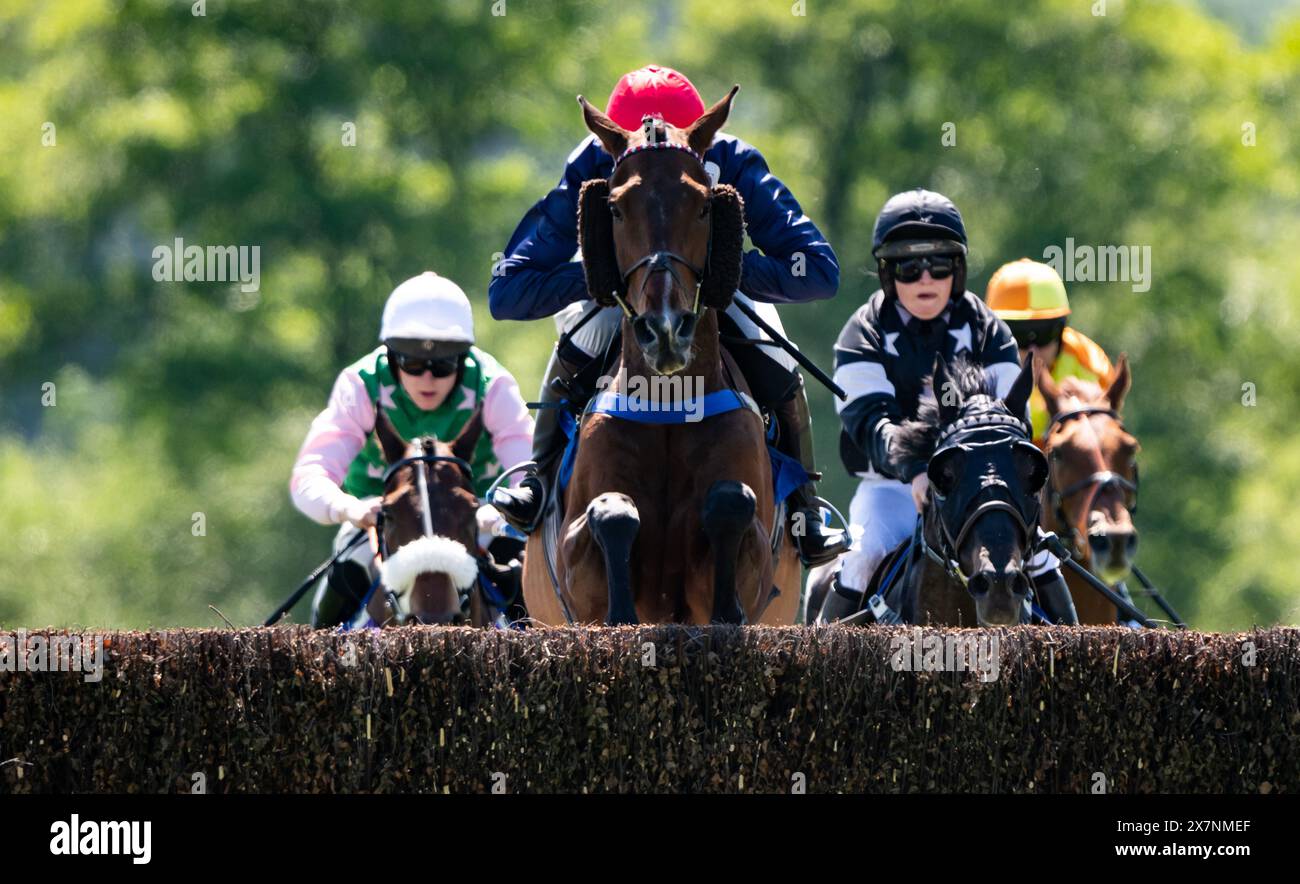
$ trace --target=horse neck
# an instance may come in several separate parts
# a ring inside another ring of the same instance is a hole
[[[717,314],[715,308],[708,308],[702,314],[696,328],[690,361],[680,374],[689,377],[698,377],[702,380],[701,393],[707,393],[728,387],[723,368]],[[615,377],[625,372],[628,377],[637,376],[648,378],[654,375],[636,341],[630,321],[625,317],[622,325],[620,362]]]

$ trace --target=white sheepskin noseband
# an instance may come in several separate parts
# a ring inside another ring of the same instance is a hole
[[[425,536],[404,545],[381,564],[381,578],[384,585],[399,595],[409,591],[419,575],[427,573],[446,573],[457,590],[467,589],[475,582],[478,572],[477,562],[462,543],[442,536]]]

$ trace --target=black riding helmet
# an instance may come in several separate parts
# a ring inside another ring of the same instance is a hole
[[[893,195],[880,211],[874,227],[872,255],[877,259],[877,268],[886,296],[896,297],[891,263],[910,257],[949,255],[954,257],[952,297],[956,298],[965,291],[967,238],[963,220],[957,207],[946,196],[919,188]]]

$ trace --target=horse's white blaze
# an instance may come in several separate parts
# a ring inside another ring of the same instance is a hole
[[[425,536],[404,545],[381,564],[381,578],[384,585],[398,594],[404,593],[410,589],[419,575],[427,573],[446,573],[457,589],[466,589],[475,582],[478,572],[477,562],[462,543],[443,536]]]

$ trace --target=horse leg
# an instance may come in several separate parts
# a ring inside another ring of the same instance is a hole
[[[726,480],[713,483],[705,497],[701,514],[701,525],[710,542],[715,564],[712,622],[739,624],[744,622],[744,614],[737,597],[736,584],[737,563],[744,534],[753,523],[756,509],[756,498],[752,490],[742,482]]]
[[[632,591],[630,561],[632,547],[640,526],[639,514],[631,498],[621,493],[605,493],[592,500],[586,511],[588,529],[603,554],[608,588],[609,601],[606,621],[608,625],[638,624]]]

